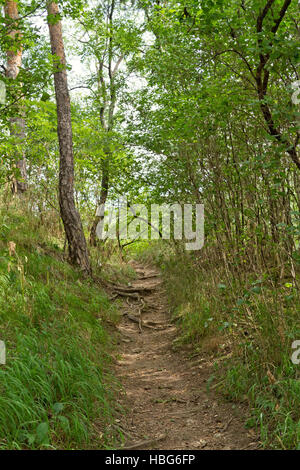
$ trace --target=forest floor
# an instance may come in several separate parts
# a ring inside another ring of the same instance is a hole
[[[141,298],[124,300],[123,317],[118,327],[120,334],[120,355],[116,364],[116,374],[122,386],[119,400],[126,413],[118,423],[125,437],[124,449],[169,449],[182,450],[205,449],[226,450],[257,449],[259,445],[258,437],[253,430],[247,430],[244,425],[247,415],[247,408],[240,405],[227,402],[208,389],[209,379],[213,373],[213,358],[197,356],[193,358],[190,350],[174,350],[174,340],[178,335],[176,326],[172,324],[162,283],[159,272],[152,267],[139,265],[136,261],[131,263],[137,273],[138,279],[131,282],[131,286],[141,293]]]

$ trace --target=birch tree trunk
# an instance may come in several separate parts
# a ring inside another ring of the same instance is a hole
[[[60,211],[68,243],[69,255],[71,263],[78,266],[87,274],[91,274],[91,268],[86,241],[83,230],[81,219],[75,205],[74,194],[74,168],[73,145],[70,99],[67,80],[66,62],[62,31],[62,26],[59,16],[59,9],[57,3],[53,2],[48,2],[47,8],[48,14],[48,22],[54,66],[54,78],[57,108],[58,134],[60,153],[59,192],[59,197]]]
[[[12,41],[12,47],[7,52],[7,57],[6,76],[14,81],[18,77],[22,63],[22,47],[19,43],[20,35],[18,28],[19,13],[18,12],[18,4],[16,0],[6,0],[4,7],[5,17],[7,18],[9,31],[8,35]],[[14,193],[24,193],[27,188],[27,179],[26,162],[24,149],[25,133],[25,120],[23,116],[23,111],[21,106],[16,106],[16,116],[10,119],[10,132],[13,137],[14,135],[17,146],[16,166],[19,171],[19,175],[15,180],[12,188]]]

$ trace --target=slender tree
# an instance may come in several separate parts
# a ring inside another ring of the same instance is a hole
[[[107,16],[106,20],[108,36],[106,40],[105,48],[102,54],[96,53],[97,61],[97,81],[98,95],[100,98],[101,104],[99,112],[101,126],[107,136],[106,141],[105,156],[102,163],[102,168],[101,191],[98,206],[105,205],[108,196],[110,181],[110,167],[111,151],[109,143],[109,135],[114,126],[114,115],[117,97],[116,94],[116,86],[115,79],[120,65],[124,57],[122,53],[116,60],[115,66],[113,65],[114,53],[114,15],[116,2],[113,0],[107,5]],[[96,215],[92,224],[90,232],[90,244],[95,247],[97,243],[96,229],[102,217]],[[104,71],[105,66],[108,71],[108,76],[105,80]]]
[[[59,8],[56,2],[49,2],[47,5],[48,17],[48,22],[52,52],[54,64],[54,79],[56,96],[57,108],[58,134],[60,153],[59,192],[59,197],[60,211],[64,226],[69,248],[69,255],[71,263],[78,266],[87,274],[91,274],[91,267],[87,247],[80,216],[75,206],[74,193],[74,166],[73,145],[70,98],[68,88],[65,54]]]

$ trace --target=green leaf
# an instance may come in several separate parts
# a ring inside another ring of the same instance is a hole
[[[226,285],[222,283],[219,283],[217,287],[220,289],[224,290],[225,288],[226,290]]]
[[[261,287],[257,286],[253,286],[255,287],[251,288],[251,292],[259,294],[260,292],[261,294]]]
[[[70,429],[70,424],[68,418],[67,418],[64,416],[58,416],[58,418],[61,424],[62,428],[64,431],[65,432],[69,431]]]
[[[49,426],[47,422],[44,422],[39,424],[36,430],[36,441],[40,444],[45,444],[49,443],[48,432],[49,434]]]

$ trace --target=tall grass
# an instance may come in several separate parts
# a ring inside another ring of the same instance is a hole
[[[234,270],[230,270],[226,264],[216,256],[212,248],[205,249],[199,255],[176,252],[158,243],[149,247],[141,256],[145,259],[154,260],[162,269],[171,312],[174,320],[178,324],[180,332],[175,344],[193,344],[195,350],[200,354],[208,354],[216,358],[216,386],[228,399],[242,401],[249,404],[252,413],[247,425],[260,430],[262,444],[267,447],[290,449],[300,448],[300,366],[292,363],[291,358],[293,351],[291,347],[293,341],[300,340],[299,295],[299,266],[295,273],[296,278],[287,274],[281,278],[271,269],[265,272],[251,270],[248,265],[236,265]]]
[[[39,230],[33,217],[14,211],[9,217],[2,212],[0,220],[0,339],[6,342],[7,364],[0,367],[0,449],[43,448],[65,449],[88,448],[102,448],[112,446],[117,433],[111,425],[115,411],[115,382],[109,371],[111,344],[111,338],[108,332],[108,323],[116,321],[117,315],[105,294],[89,280],[85,280],[64,261],[56,240],[50,236],[46,238]],[[8,244],[12,240],[16,245],[16,251],[9,253]]]

